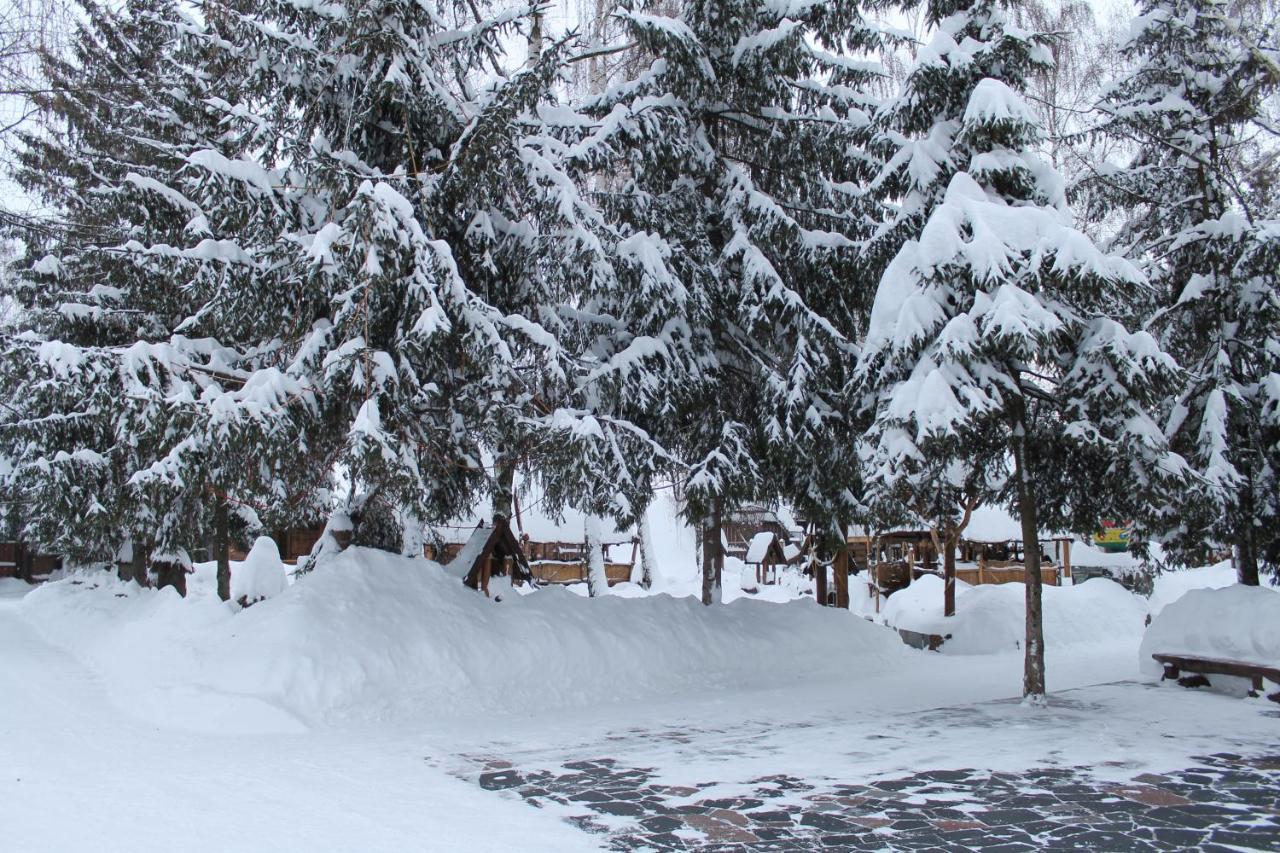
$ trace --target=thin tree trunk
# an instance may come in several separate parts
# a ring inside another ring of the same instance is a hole
[[[821,557],[821,550],[816,525],[811,528],[810,564],[813,573],[815,588],[815,599],[820,606],[827,606],[828,598],[827,573],[826,566]]]
[[[492,501],[492,521],[496,524],[499,517],[510,521],[512,517],[514,498],[514,482],[516,466],[516,460],[512,455],[499,451],[495,464],[495,489]]]
[[[588,565],[587,577],[588,593],[590,597],[596,597],[607,592],[608,588],[608,583],[603,551],[603,541],[600,518],[596,515],[588,513],[585,517],[584,526],[584,531]]]
[[[543,15],[541,11],[535,11],[533,15],[527,44],[528,52],[528,65],[531,66],[541,58],[543,44]]]
[[[1018,506],[1023,537],[1026,590],[1026,637],[1024,657],[1024,701],[1033,704],[1044,704],[1046,690],[1042,606],[1042,580],[1040,570],[1040,551],[1037,536],[1038,525],[1034,491],[1027,458],[1025,410],[1020,408],[1014,420],[1013,450]]]
[[[713,520],[715,531],[715,568],[714,599],[717,604],[721,602],[722,598],[724,561],[725,557],[723,526],[723,501],[718,497],[713,504]]]
[[[214,538],[215,558],[217,562],[217,569],[216,576],[218,597],[223,601],[230,601],[231,591],[230,587],[231,577],[229,554],[229,513],[227,503],[223,498],[215,496],[214,517]]]
[[[651,588],[653,582],[655,562],[652,537],[647,509],[641,513],[638,526],[639,548],[642,567],[641,585],[646,589]]]
[[[1237,545],[1238,557],[1237,561],[1238,583],[1248,586],[1259,586],[1260,582],[1256,536],[1256,531],[1253,522],[1253,507],[1251,478],[1246,471],[1245,484],[1240,493],[1240,527],[1237,537]]]
[[[402,535],[401,546],[401,552],[404,557],[419,559],[425,557],[425,546],[422,522],[415,512],[410,509],[404,509],[401,518]]]
[[[135,542],[133,548],[133,558],[131,562],[131,579],[143,587],[150,586],[148,570],[150,547]]]
[[[943,563],[944,583],[944,617],[954,616],[956,611],[956,573],[955,556],[956,536],[949,529],[944,539]]]
[[[837,541],[835,554],[832,562],[836,601],[836,607],[848,610],[850,602],[848,576],[848,547],[845,539],[842,535]]]
[[[702,528],[702,603],[707,606],[721,602],[721,580],[723,567],[721,503],[718,497],[712,500],[710,509],[704,518]]]

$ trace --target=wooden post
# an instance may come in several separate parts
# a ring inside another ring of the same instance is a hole
[[[1070,540],[1064,540],[1061,542],[1062,550],[1062,569],[1064,578],[1071,578],[1070,547]]]
[[[981,546],[981,550],[978,559],[978,584],[985,584],[986,558],[986,554],[987,548],[985,543]]]

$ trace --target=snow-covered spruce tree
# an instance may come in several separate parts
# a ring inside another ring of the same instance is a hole
[[[863,199],[850,189],[864,164],[855,157],[868,122],[866,84],[876,70],[862,58],[878,44],[878,33],[864,22],[855,3],[833,2],[786,8],[748,0],[702,0],[680,4],[674,17],[626,9],[618,13],[639,53],[650,58],[634,77],[584,101],[580,112],[591,119],[564,155],[585,177],[607,220],[617,231],[620,274],[639,285],[587,293],[584,305],[593,317],[590,351],[598,364],[588,377],[602,411],[616,414],[680,459],[690,516],[704,528],[703,602],[719,599],[720,516],[736,502],[781,491],[767,459],[771,452],[803,455],[827,440],[829,423],[842,417],[839,396],[850,357],[859,301],[853,241],[864,227]]]
[[[1143,287],[1140,273],[1125,260],[1102,253],[1073,226],[1058,177],[1035,152],[1040,130],[1033,115],[1009,84],[985,78],[975,84],[958,123],[948,133],[969,156],[930,211],[920,236],[903,244],[881,281],[858,371],[876,420],[867,437],[867,486],[875,498],[928,504],[939,487],[957,497],[974,482],[1010,504],[1020,519],[1026,550],[1027,629],[1024,694],[1032,703],[1044,700],[1045,683],[1038,532],[1042,529],[1094,530],[1100,517],[1136,514],[1143,503],[1161,501],[1167,481],[1182,474],[1186,464],[1171,453],[1150,411],[1176,367],[1147,332],[1129,332],[1106,314],[1119,295]]]
[[[162,183],[183,164],[185,153],[217,133],[216,122],[204,105],[205,81],[184,73],[183,63],[201,63],[180,33],[189,23],[174,4],[158,0],[133,0],[117,12],[88,2],[68,60],[48,59],[49,90],[37,103],[50,117],[43,130],[24,135],[17,180],[51,212],[21,233],[28,259],[13,292],[24,309],[19,326],[6,335],[1,373],[7,418],[0,440],[20,466],[14,474],[27,523],[24,533],[42,546],[78,559],[109,559],[124,540],[132,540],[140,569],[150,548],[169,550],[198,546],[209,521],[211,480],[192,477],[178,491],[145,488],[133,478],[183,432],[184,405],[218,369],[221,352],[216,343],[175,337],[174,332],[216,286],[217,278],[200,274],[211,246],[201,243],[202,224],[192,205]],[[206,368],[195,375],[188,369],[194,362]]]
[[[1186,381],[1165,404],[1170,438],[1202,477],[1161,519],[1169,553],[1183,562],[1202,560],[1208,545],[1225,544],[1235,549],[1241,584],[1258,584],[1260,563],[1279,570],[1280,452],[1280,225],[1274,192],[1278,177],[1274,146],[1257,144],[1256,136],[1271,133],[1265,102],[1280,83],[1280,56],[1273,37],[1238,16],[1235,6],[1216,0],[1160,0],[1142,3],[1126,53],[1131,69],[1114,82],[1098,107],[1105,117],[1100,129],[1132,152],[1128,162],[1102,170],[1088,182],[1105,212],[1121,211],[1125,221],[1116,241],[1142,263],[1158,297],[1148,326],[1186,372]]]
[[[941,201],[954,175],[966,168],[985,141],[970,141],[959,133],[974,87],[984,79],[1004,80],[1018,91],[1051,63],[1047,36],[1021,28],[1008,19],[1009,4],[996,0],[932,0],[904,4],[908,10],[923,12],[924,24],[933,34],[918,51],[914,65],[907,72],[898,96],[885,102],[875,116],[871,151],[880,164],[867,192],[885,205],[886,215],[864,249],[864,260],[877,283],[905,243],[918,238],[927,219]],[[980,467],[954,468],[943,452],[929,465],[912,472],[910,485],[898,484],[890,490],[873,486],[865,491],[862,519],[874,528],[911,522],[924,524],[938,536],[944,562],[944,614],[954,613],[954,551],[946,545],[958,539],[967,506],[996,499],[1002,481],[997,476],[988,488],[987,475]],[[869,428],[876,411],[864,403],[856,408],[859,427]],[[864,457],[874,443],[861,447]]]
[[[219,36],[251,69],[243,102],[225,104],[227,120],[258,152],[255,162],[231,158],[215,148],[189,158],[207,179],[201,202],[260,269],[270,270],[270,292],[229,290],[202,322],[250,330],[250,339],[275,342],[280,378],[298,388],[296,408],[310,411],[302,432],[330,466],[341,465],[351,478],[352,511],[383,501],[433,522],[467,509],[483,484],[482,447],[508,441],[538,396],[537,378],[561,370],[555,337],[539,325],[548,304],[538,273],[551,265],[535,254],[545,236],[528,215],[527,193],[543,173],[522,147],[523,119],[553,76],[554,55],[504,80],[500,44],[529,10],[463,3],[371,2],[300,8],[288,2],[262,4],[220,17]]]

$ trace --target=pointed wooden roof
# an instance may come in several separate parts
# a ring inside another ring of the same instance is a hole
[[[467,543],[451,565],[465,570],[464,583],[474,589],[479,589],[481,568],[490,557],[513,557],[513,580],[532,581],[532,573],[520,542],[511,530],[507,519],[499,517],[492,526],[478,524]]]

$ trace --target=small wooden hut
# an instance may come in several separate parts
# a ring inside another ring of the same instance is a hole
[[[510,576],[513,585],[533,581],[533,575],[520,542],[511,530],[506,518],[498,517],[493,525],[478,524],[468,541],[450,565],[464,570],[463,583],[473,589],[482,590],[487,597],[490,578],[494,576]]]
[[[756,584],[777,583],[777,567],[789,563],[788,559],[777,534],[770,529],[755,534],[748,544],[744,560],[748,566],[755,567]]]
[[[788,541],[789,533],[779,513],[761,504],[746,504],[725,514],[722,524],[722,533],[725,546],[725,556],[730,556],[745,560],[751,541],[761,532],[771,532],[782,542]]]

